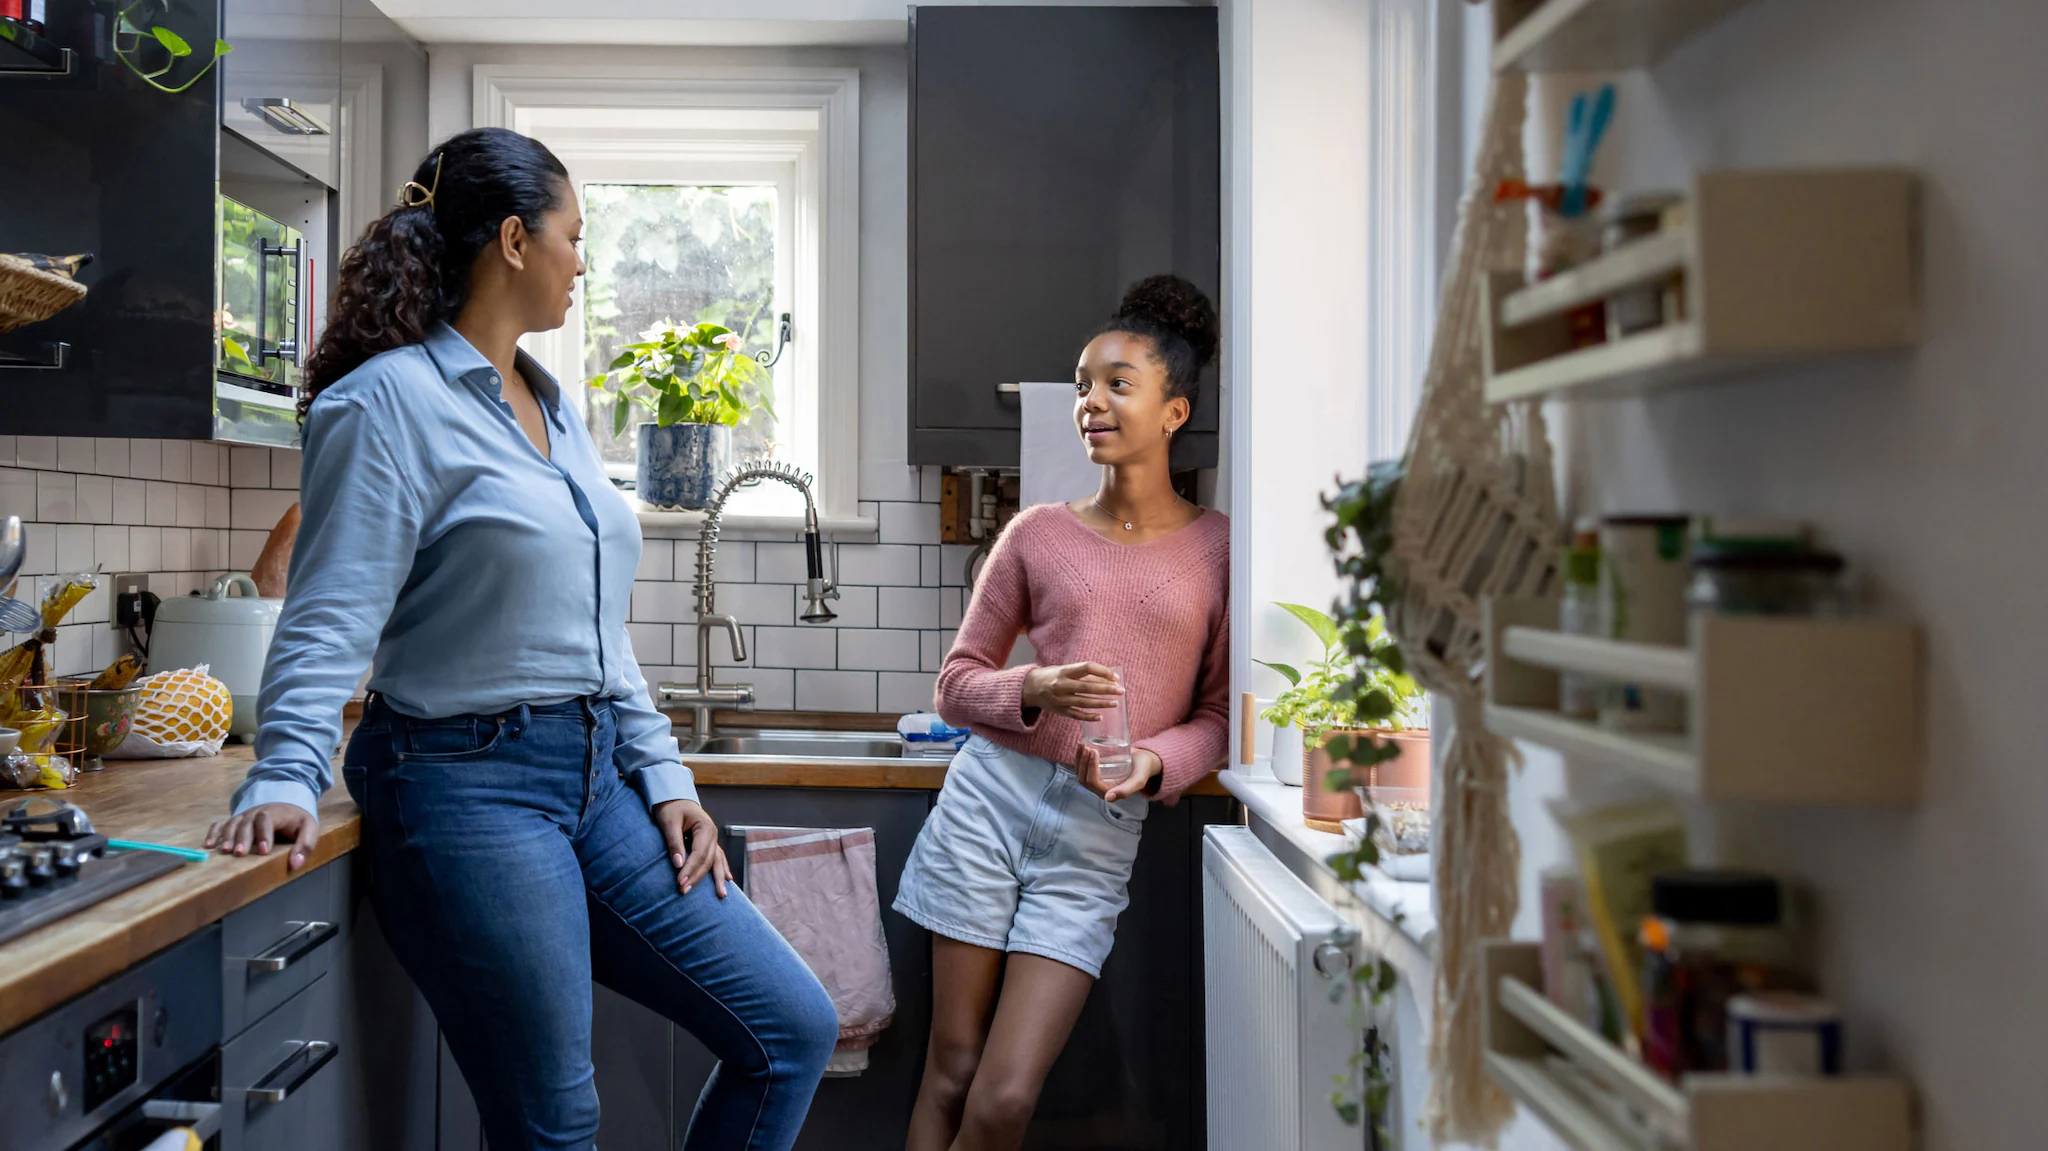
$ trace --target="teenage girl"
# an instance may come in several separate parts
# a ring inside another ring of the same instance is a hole
[[[934,1015],[924,1075],[912,1118],[908,1151],[973,1151],[1020,1146],[1048,1071],[1063,1047],[1110,950],[1149,803],[1171,802],[1224,759],[1228,721],[1228,521],[1179,497],[1170,485],[1169,448],[1191,413],[1199,371],[1217,352],[1217,318],[1208,300],[1186,280],[1162,275],[1138,283],[1082,353],[1076,368],[1074,428],[1102,473],[1101,489],[1089,500],[1029,508],[1007,526],[991,553],[938,681],[937,706],[942,717],[975,733],[956,758],[906,867],[895,908],[934,932]],[[1128,704],[1136,759],[1127,777],[1107,781],[1080,725],[1121,698]],[[1040,664],[1005,667],[1018,636],[1028,634]]]
[[[812,973],[736,887],[666,719],[652,707],[623,625],[642,540],[633,512],[615,493],[584,423],[555,381],[516,345],[522,334],[561,327],[582,267],[578,201],[563,164],[536,140],[502,129],[476,129],[446,140],[342,261],[332,317],[308,368],[300,527],[260,699],[257,761],[206,845],[240,856],[291,840],[290,868],[311,860],[343,707],[369,664],[371,697],[349,743],[342,773],[362,815],[374,910],[395,953],[425,996],[476,1099],[490,1151],[592,1148],[599,1118],[591,1055],[592,977],[692,1031],[721,1060],[682,1143],[686,1151],[781,1151],[792,1145],[838,1035],[835,1008]]]

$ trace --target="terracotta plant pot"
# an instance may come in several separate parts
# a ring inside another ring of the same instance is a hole
[[[1328,736],[1346,735],[1368,737],[1376,743],[1390,742],[1398,749],[1398,756],[1368,768],[1352,767],[1348,761],[1333,761],[1324,747],[1309,748],[1304,755],[1303,812],[1305,824],[1315,830],[1341,834],[1343,820],[1364,817],[1364,810],[1356,790],[1329,791],[1325,783],[1329,772],[1340,766],[1350,767],[1353,787],[1371,786],[1429,788],[1431,775],[1430,734],[1427,730],[1354,730],[1330,732]]]

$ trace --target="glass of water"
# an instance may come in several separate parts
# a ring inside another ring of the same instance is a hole
[[[1112,671],[1118,684],[1126,687],[1126,694],[1118,695],[1114,704],[1083,723],[1083,741],[1098,754],[1101,778],[1107,783],[1116,783],[1128,778],[1133,770],[1133,753],[1129,717],[1128,687],[1121,667],[1113,667]]]

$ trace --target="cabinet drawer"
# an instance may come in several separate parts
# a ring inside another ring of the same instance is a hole
[[[328,864],[298,878],[260,900],[227,916],[223,922],[223,1035],[232,1038],[331,969],[341,949],[337,944],[346,927],[347,867]]]
[[[338,1056],[343,1023],[338,998],[340,977],[320,976],[223,1047],[221,1061],[222,1151],[339,1151],[341,1137],[343,1063]]]

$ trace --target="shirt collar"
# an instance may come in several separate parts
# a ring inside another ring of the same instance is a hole
[[[495,367],[449,323],[440,320],[429,330],[424,340],[424,348],[448,382],[465,381],[478,388],[493,399],[503,403],[502,383]],[[557,380],[523,349],[517,349],[515,357],[516,368],[532,387],[543,409],[557,428],[567,428],[562,408],[562,390]]]

